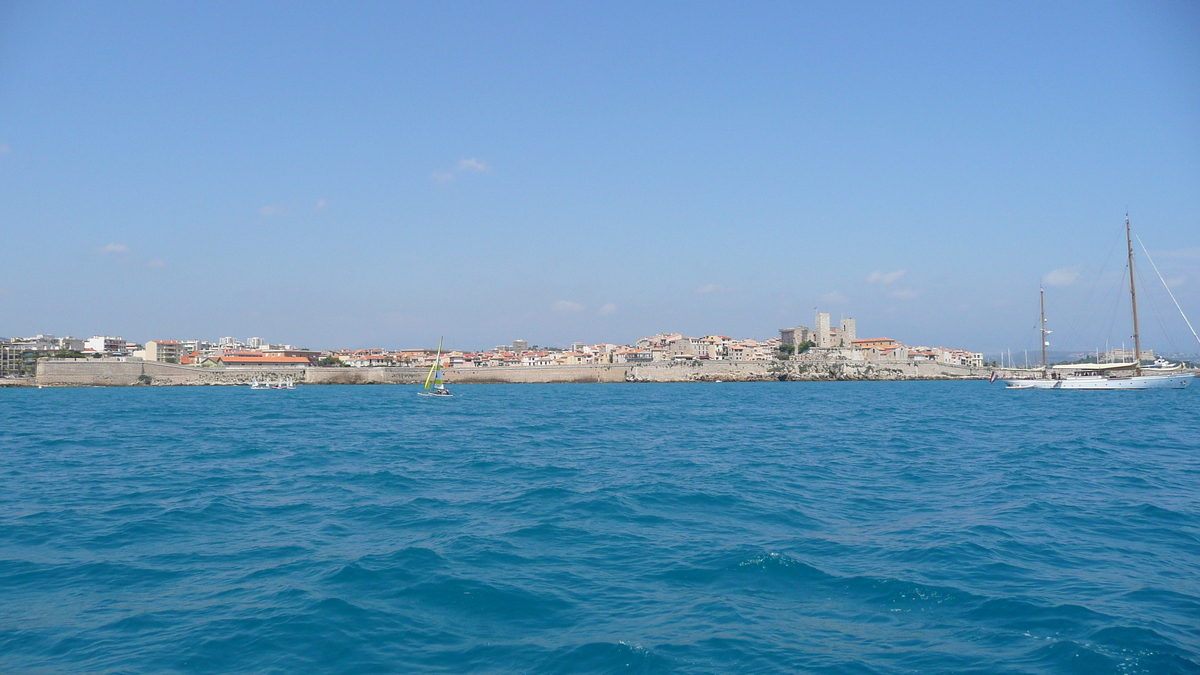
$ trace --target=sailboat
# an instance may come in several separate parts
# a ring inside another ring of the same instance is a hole
[[[1045,313],[1044,288],[1041,292],[1042,379],[1016,379],[1004,380],[1007,389],[1080,389],[1093,390],[1185,388],[1194,377],[1192,373],[1183,371],[1182,364],[1171,365],[1159,359],[1152,368],[1142,368],[1134,260],[1130,222],[1128,215],[1125,224],[1126,228],[1134,345],[1134,361],[1126,363],[1060,364],[1052,367],[1048,365],[1046,350],[1048,346]]]
[[[437,353],[434,362],[431,366],[424,386],[425,392],[419,392],[419,396],[434,397],[449,397],[453,396],[445,386],[442,379],[441,363],[440,356],[442,349],[442,339],[440,338]]]

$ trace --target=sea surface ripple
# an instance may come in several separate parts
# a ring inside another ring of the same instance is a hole
[[[650,385],[460,385],[453,400],[420,399],[412,386],[302,387],[292,392],[232,388],[0,389],[0,671],[11,673],[1200,673],[1200,389],[1140,392],[1012,392],[979,381]]]

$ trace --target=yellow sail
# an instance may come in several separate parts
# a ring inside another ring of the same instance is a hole
[[[437,355],[433,364],[432,364],[425,383],[424,387],[427,391],[431,389],[431,383],[433,382],[435,371],[440,370],[440,355],[442,348],[442,338],[439,338],[439,345]],[[440,375],[437,381],[440,385]]]

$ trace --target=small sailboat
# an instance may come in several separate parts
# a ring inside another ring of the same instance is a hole
[[[1192,373],[1184,371],[1181,364],[1171,364],[1159,358],[1153,367],[1142,368],[1136,284],[1130,222],[1127,214],[1125,225],[1126,229],[1134,344],[1134,361],[1127,363],[1096,363],[1048,365],[1046,351],[1048,331],[1046,327],[1044,293],[1042,289],[1041,315],[1042,371],[1040,379],[1010,379],[1004,380],[1007,389],[1064,389],[1093,390],[1185,388],[1194,377]]]
[[[424,386],[425,392],[419,392],[419,396],[432,397],[451,397],[453,396],[446,387],[442,379],[442,374],[440,356],[442,349],[442,339],[440,338],[437,353],[434,362],[431,366]]]
[[[267,382],[261,382],[255,377],[250,384],[250,388],[256,390],[266,389],[270,389],[271,385]]]

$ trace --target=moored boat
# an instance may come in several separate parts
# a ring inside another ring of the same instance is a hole
[[[1130,222],[1127,214],[1125,225],[1126,230],[1134,345],[1134,361],[1129,363],[1093,363],[1048,365],[1046,350],[1048,346],[1045,313],[1044,288],[1041,292],[1041,332],[1043,369],[1040,377],[1035,379],[1004,379],[1006,388],[1013,389],[1134,390],[1170,388],[1185,388],[1196,375],[1183,370],[1182,364],[1172,364],[1160,358],[1150,367],[1142,367],[1134,259]]]

